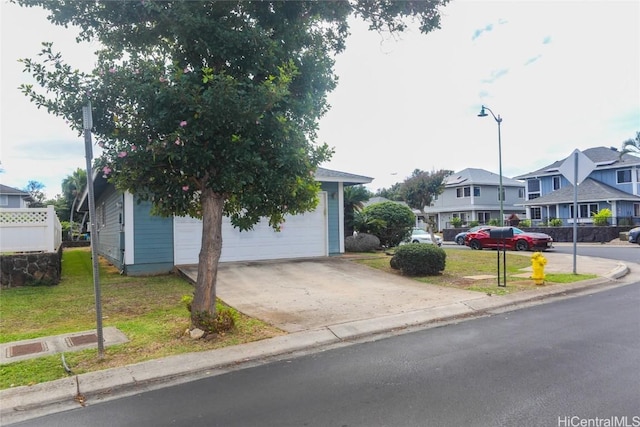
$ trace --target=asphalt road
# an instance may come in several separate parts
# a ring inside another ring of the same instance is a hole
[[[394,426],[554,426],[599,425],[640,426],[640,286],[639,282],[606,291],[467,321],[331,350],[289,360],[275,362],[28,421],[17,425],[28,426]],[[617,424],[594,424],[596,419],[616,420]]]
[[[635,245],[631,244],[627,245],[613,245],[609,246],[605,245],[584,245],[576,244],[576,253],[578,255],[611,259],[628,263],[640,263],[640,245]],[[573,244],[564,244],[560,246],[556,245],[552,250],[555,252],[569,254],[573,254]]]

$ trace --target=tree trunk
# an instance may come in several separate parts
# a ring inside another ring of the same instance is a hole
[[[212,320],[216,315],[216,285],[219,260],[222,248],[222,242],[221,227],[223,216],[224,197],[206,188],[201,194],[202,214],[202,238],[195,292],[191,310],[191,317],[192,327],[201,327],[199,320],[204,314]]]

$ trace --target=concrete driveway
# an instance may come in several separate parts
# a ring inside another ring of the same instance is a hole
[[[484,297],[482,293],[435,286],[418,282],[408,278],[393,275],[361,265],[342,257],[293,260],[224,263],[220,264],[217,289],[218,297],[234,308],[252,317],[262,320],[288,332],[294,332],[361,320],[383,317],[470,301]],[[198,266],[181,266],[180,270],[195,281]]]

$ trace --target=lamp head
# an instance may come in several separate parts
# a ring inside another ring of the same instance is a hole
[[[485,107],[483,106],[482,105],[480,113],[476,116],[481,117],[486,117],[488,115],[485,110]]]

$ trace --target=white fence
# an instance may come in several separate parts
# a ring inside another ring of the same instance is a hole
[[[56,252],[62,243],[62,228],[53,206],[49,205],[45,208],[38,208],[0,209],[0,252]]]

